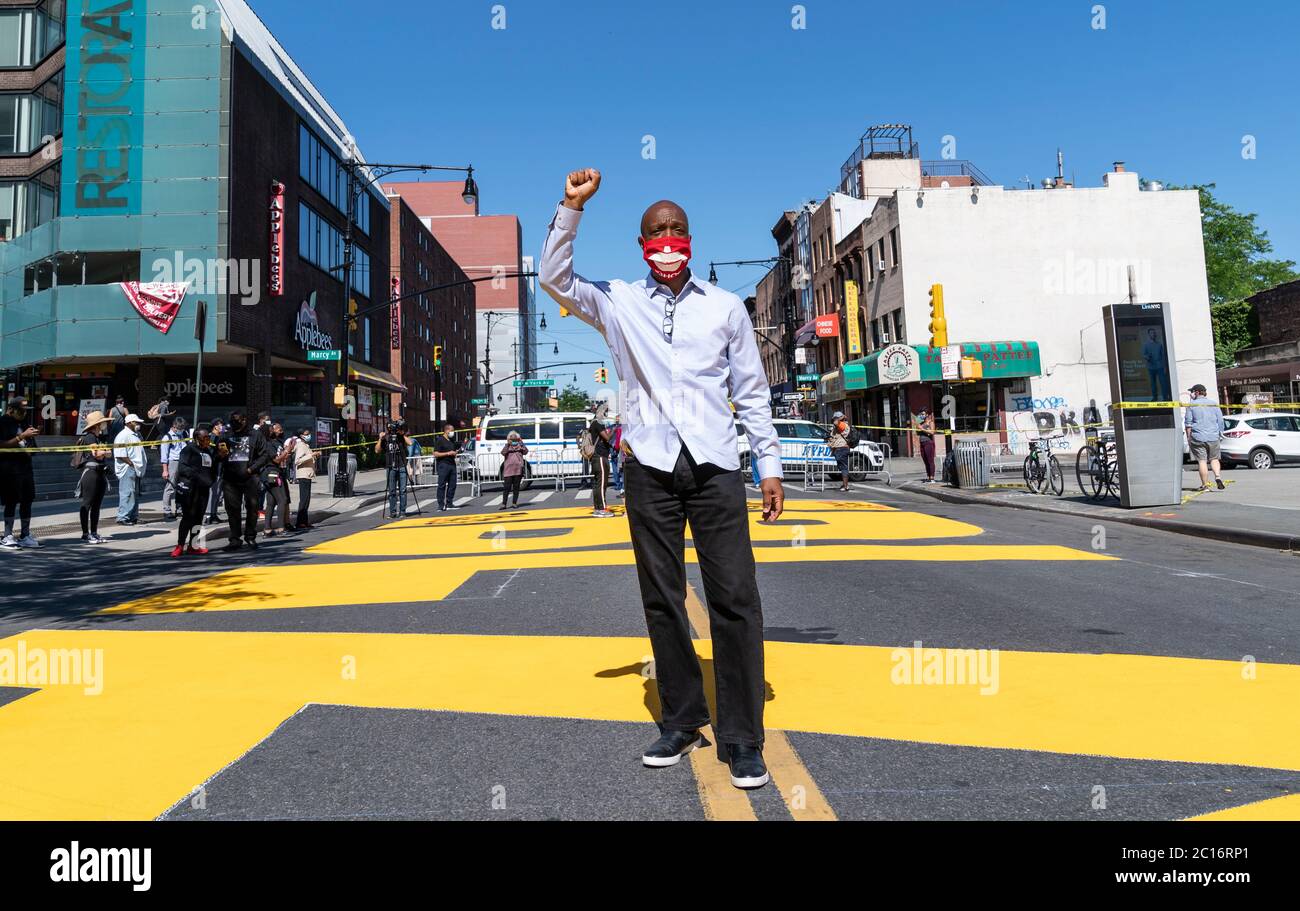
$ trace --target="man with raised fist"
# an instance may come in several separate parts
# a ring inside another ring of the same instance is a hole
[[[701,743],[700,729],[709,723],[709,712],[685,606],[684,523],[690,523],[709,611],[717,701],[716,735],[719,759],[728,763],[735,787],[759,788],[770,780],[762,757],[765,690],[761,606],[749,533],[745,490],[739,467],[735,422],[745,425],[762,482],[764,520],[775,521],[783,509],[781,452],[769,413],[769,390],[749,317],[740,298],[697,278],[690,270],[691,238],[686,213],[675,203],[662,199],[644,211],[637,242],[650,271],[641,281],[591,281],[573,272],[573,246],[584,207],[601,185],[601,172],[587,167],[570,173],[544,245],[538,272],[542,286],[559,304],[604,334],[621,382],[624,473],[628,517],[662,708],[661,737],[641,757],[647,767],[670,767]]]

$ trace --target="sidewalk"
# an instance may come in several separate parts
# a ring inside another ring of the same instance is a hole
[[[162,519],[161,493],[149,494],[147,500],[140,505],[139,524],[135,526],[118,526],[116,522],[117,497],[116,490],[104,499],[99,526],[101,533],[112,538],[108,545],[127,544],[131,550],[155,547],[162,538],[175,539],[179,522]],[[337,498],[333,496],[333,478],[320,476],[313,485],[310,518],[313,525],[335,516],[381,501],[385,490],[385,476],[382,468],[357,473],[353,497]],[[33,532],[43,543],[79,542],[81,534],[78,501],[63,500],[34,503],[32,524]],[[206,541],[224,540],[230,535],[223,506],[219,522],[204,526]],[[291,489],[295,499],[289,515],[296,515],[296,485]],[[262,519],[259,523],[259,534],[266,526]]]
[[[1199,480],[1195,465],[1183,467],[1183,504],[1132,510],[1122,509],[1114,498],[1094,503],[1081,495],[1071,465],[1065,479],[1065,494],[1061,497],[1034,495],[1023,489],[1002,487],[979,490],[961,490],[939,484],[927,485],[912,480],[897,486],[951,503],[974,503],[1034,510],[1089,519],[1124,523],[1228,542],[1288,551],[1300,551],[1300,466],[1279,466],[1265,472],[1239,468],[1222,472],[1227,489],[1198,492]]]

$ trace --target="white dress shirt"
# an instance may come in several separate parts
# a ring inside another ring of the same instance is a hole
[[[602,333],[610,350],[621,385],[623,434],[636,459],[651,468],[672,472],[683,444],[697,463],[710,463],[730,471],[740,467],[734,420],[743,422],[761,478],[782,477],[780,446],[770,416],[770,392],[749,316],[740,297],[691,276],[676,299],[671,340],[664,332],[666,305],[674,300],[671,290],[651,277],[635,282],[587,280],[573,272],[573,244],[582,212],[560,205],[551,223],[539,264],[539,281],[551,298]],[[736,405],[734,418],[727,400]]]

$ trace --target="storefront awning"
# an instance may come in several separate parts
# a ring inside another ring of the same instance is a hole
[[[880,386],[942,381],[942,349],[921,345],[908,346],[895,344],[887,346],[866,356],[843,365],[845,391],[868,389]],[[1039,376],[1042,371],[1038,344],[1032,341],[998,341],[961,344],[962,356],[982,361],[984,379],[989,380]]]
[[[392,392],[402,393],[406,391],[405,387],[398,379],[388,372],[363,364],[350,363],[349,368],[350,379],[358,381],[374,387]]]
[[[1217,380],[1220,388],[1229,388],[1248,385],[1287,385],[1294,381],[1300,381],[1300,360],[1276,363],[1221,369],[1217,371]]]

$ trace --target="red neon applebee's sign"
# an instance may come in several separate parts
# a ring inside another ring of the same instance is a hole
[[[284,218],[285,208],[284,204],[285,184],[272,180],[269,211],[270,217],[270,235],[268,285],[269,296],[276,297],[283,295],[283,278]]]
[[[391,339],[391,350],[401,350],[401,324],[400,313],[401,281],[400,277],[393,277],[391,281],[390,331]]]

